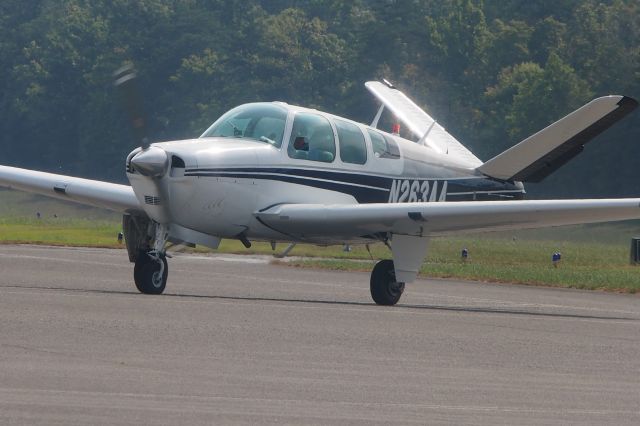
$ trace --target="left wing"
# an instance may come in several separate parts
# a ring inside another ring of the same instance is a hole
[[[288,204],[280,205],[255,213],[256,217],[269,226],[283,233],[304,237],[320,236],[359,237],[383,233],[424,237],[454,233],[518,229],[625,220],[640,218],[640,199],[585,199],[578,200],[473,201],[465,202],[442,202],[420,203],[332,205],[312,204]]]
[[[36,193],[50,197],[108,209],[124,213],[144,213],[131,187],[123,185],[42,172],[5,166],[0,166],[0,186],[18,189],[23,191]]]

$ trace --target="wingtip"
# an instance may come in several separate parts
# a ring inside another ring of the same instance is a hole
[[[623,96],[621,100],[617,103],[619,107],[623,108],[626,110],[631,111],[638,107],[639,104],[637,100],[631,97],[625,96]]]

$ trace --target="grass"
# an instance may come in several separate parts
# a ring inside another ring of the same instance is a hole
[[[121,246],[117,241],[117,236],[121,229],[121,215],[101,209],[83,206],[77,204],[55,200],[40,196],[6,189],[0,189],[0,243],[18,243],[116,248]],[[39,212],[40,218],[36,217]]]
[[[621,223],[511,232],[432,239],[427,260],[420,271],[423,276],[580,288],[637,293],[640,289],[640,268],[629,265],[629,239],[639,231],[638,221]],[[20,243],[99,247],[123,247],[116,240],[121,229],[120,216],[99,209],[79,208],[72,204],[55,201],[13,191],[0,190],[0,243]],[[290,254],[305,259],[290,259],[285,263],[290,266],[370,271],[374,260],[391,257],[389,251],[383,244],[371,245],[371,255],[363,246],[354,246],[351,252],[344,252],[341,247],[322,247],[300,244]],[[254,243],[251,249],[245,249],[239,241],[224,240],[218,251],[226,253],[273,254],[269,243]],[[559,268],[552,267],[551,254],[556,251],[562,252],[563,259]],[[461,262],[460,253],[463,246],[469,250],[470,258],[468,262]],[[278,244],[276,252],[283,251],[287,244]],[[40,212],[41,218],[36,218],[36,212]]]
[[[635,293],[640,290],[640,268],[629,265],[628,249],[621,245],[602,244],[564,241],[565,242],[497,239],[474,236],[467,238],[458,237],[451,239],[438,238],[432,240],[429,257],[420,270],[421,275],[428,277],[450,278],[576,288],[585,289],[594,289]],[[370,270],[373,264],[340,259],[318,259],[295,260],[290,263],[295,266],[325,268],[344,270]],[[558,268],[554,268],[551,261],[551,254],[556,251],[562,252],[563,258]],[[462,247],[467,247],[470,252],[470,259],[466,262],[461,261],[460,252]]]
[[[72,246],[100,247],[111,248],[122,247],[117,241],[117,236],[121,228],[120,224],[107,221],[94,221],[79,219],[20,219],[13,218],[9,219],[0,219],[0,242],[5,244],[18,243]]]

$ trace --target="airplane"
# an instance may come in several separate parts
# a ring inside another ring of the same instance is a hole
[[[138,146],[126,157],[125,170],[130,186],[0,165],[0,185],[16,189],[109,209],[123,214],[123,232],[137,290],[145,294],[162,294],[168,277],[167,251],[172,244],[201,245],[216,249],[222,239],[237,239],[249,248],[252,241],[310,243],[319,245],[384,243],[391,251],[391,258],[376,262],[370,277],[370,295],[377,305],[396,305],[407,284],[415,280],[426,255],[430,237],[457,233],[530,228],[634,219],[640,218],[640,199],[525,200],[524,183],[541,181],[582,151],[585,144],[635,109],[639,102],[627,96],[604,96],[594,100],[487,161],[481,161],[413,101],[387,80],[365,82],[365,87],[381,104],[372,123],[367,125],[321,111],[279,102],[263,102],[240,105],[219,117],[199,138],[150,144],[134,69],[128,66],[116,73],[116,85],[120,88]],[[380,117],[386,108],[411,135],[401,138],[396,124],[390,133],[378,128]]]

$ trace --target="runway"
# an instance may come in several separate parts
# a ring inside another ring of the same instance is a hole
[[[263,257],[180,255],[170,260],[168,288],[163,296],[138,295],[132,282],[132,266],[123,250],[79,249],[0,245],[0,425],[58,425],[363,424],[397,424],[640,425],[640,296],[443,280],[421,280],[408,286],[398,307],[378,307],[369,300],[368,274],[309,270],[272,265]]]

